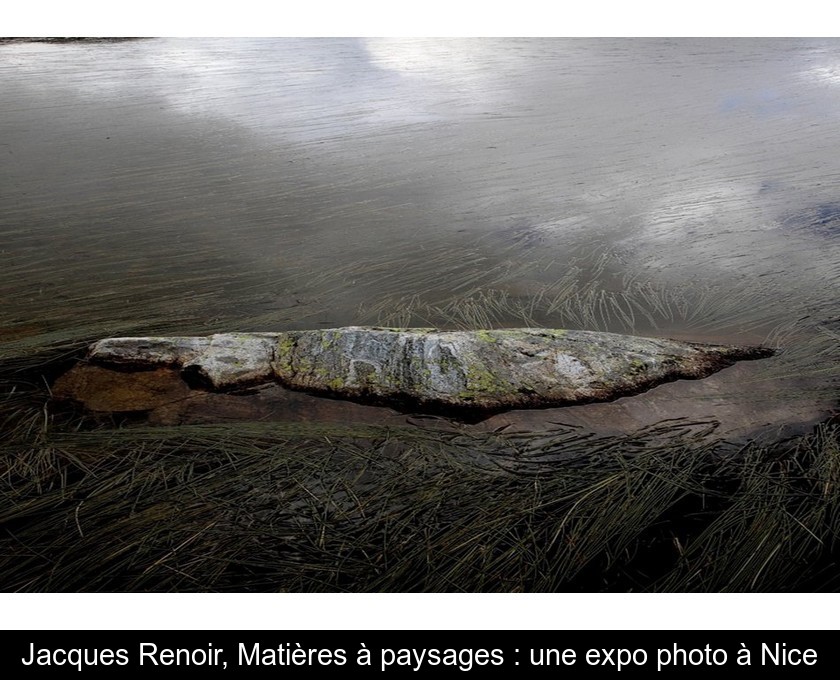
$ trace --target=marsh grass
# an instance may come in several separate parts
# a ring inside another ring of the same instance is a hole
[[[176,254],[180,284],[173,288],[172,272],[153,268],[123,278],[85,280],[69,263],[23,258],[5,275],[16,281],[18,307],[4,307],[0,370],[0,588],[7,591],[770,591],[837,588],[838,426],[826,423],[810,435],[766,445],[735,446],[718,438],[714,421],[690,422],[678,418],[626,436],[604,437],[563,425],[546,432],[478,432],[461,426],[391,428],[347,425],[268,423],[150,428],[122,423],[95,423],[50,405],[49,383],[95,339],[110,335],[186,334],[371,323],[452,328],[550,326],[666,335],[673,331],[764,341],[783,350],[772,371],[820,378],[806,393],[769,395],[784,400],[836,395],[840,358],[828,298],[795,315],[786,293],[746,285],[735,291],[715,284],[678,287],[624,274],[617,254],[579,251],[561,266],[539,255],[537,246],[523,260],[516,253],[528,243],[484,244],[497,255],[489,260],[480,243],[468,252],[431,251],[419,264],[413,248],[312,272],[310,263],[305,286],[289,285],[290,276],[224,266],[192,268],[186,255]],[[58,280],[78,280],[72,296],[58,297]]]
[[[394,427],[268,423],[168,428],[96,426],[71,413],[52,413],[41,401],[43,394],[33,385],[9,395],[3,408],[6,422],[0,453],[0,586],[7,591],[364,591],[762,591],[834,589],[840,523],[840,427],[823,424],[813,434],[765,446],[727,444],[715,436],[716,423],[674,419],[628,435],[604,437],[563,425],[547,432],[478,433],[467,428]]]
[[[650,148],[635,156],[629,144],[570,183],[550,181],[558,164],[540,132],[513,155],[500,149],[487,160],[457,145],[509,130],[469,106],[441,126],[410,122],[411,136],[386,125],[368,140],[366,126],[348,147],[318,116],[306,134],[327,144],[289,145],[273,135],[246,87],[242,119],[260,120],[260,133],[205,116],[136,92],[100,91],[86,72],[84,93],[72,97],[74,71],[58,69],[60,108],[29,94],[39,67],[10,74],[8,168],[0,245],[0,589],[21,591],[110,590],[709,590],[836,589],[837,424],[793,440],[743,446],[722,441],[713,421],[669,420],[642,432],[609,438],[562,425],[548,432],[478,432],[455,426],[394,428],[273,423],[147,428],[118,419],[96,423],[50,404],[50,382],[98,338],[125,335],[200,335],[228,331],[272,331],[368,324],[457,328],[564,327],[773,346],[779,355],[756,364],[752,381],[731,399],[767,400],[768,406],[836,401],[840,372],[835,207],[817,163],[783,172],[797,188],[746,173],[739,155],[692,178],[678,172],[662,190],[622,183],[622,164],[655,179]],[[788,195],[792,216],[788,224],[750,224]],[[435,148],[402,151],[392,166],[383,150],[400,140],[434,139]],[[739,186],[770,191],[742,205]],[[539,123],[539,109],[511,127]],[[735,178],[730,189],[713,187],[723,175]]]

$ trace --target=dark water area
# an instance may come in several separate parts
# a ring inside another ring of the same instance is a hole
[[[818,205],[813,208],[791,216],[786,222],[787,226],[794,229],[805,229],[828,238],[833,238],[840,234],[840,201]]]
[[[0,45],[0,354],[9,359],[59,344],[111,335],[293,329],[361,324],[415,325],[454,328],[537,326],[580,328],[779,347],[779,356],[720,377],[709,391],[693,384],[682,402],[669,396],[632,406],[647,412],[634,426],[662,416],[719,418],[740,433],[810,424],[836,410],[840,359],[836,327],[840,273],[840,155],[840,40],[504,39],[151,39],[91,44],[9,43]],[[573,412],[517,415],[526,430],[573,417]],[[592,427],[629,416],[588,410],[577,421]]]

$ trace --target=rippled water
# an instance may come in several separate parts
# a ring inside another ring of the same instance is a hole
[[[740,342],[770,342],[786,350],[752,377],[753,385],[702,409],[703,414],[741,407],[767,384],[773,419],[809,420],[836,406],[840,304],[840,40],[494,39],[445,40],[397,39],[152,39],[117,43],[0,45],[0,322],[6,329],[5,355],[29,345],[115,332],[265,330],[371,323],[438,325],[444,327],[545,325],[628,331]]]

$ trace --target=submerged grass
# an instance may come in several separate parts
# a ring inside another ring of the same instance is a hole
[[[177,253],[178,286],[165,267],[87,281],[70,261],[19,259],[7,273],[19,305],[0,312],[0,590],[13,591],[768,591],[836,589],[840,495],[839,425],[826,423],[807,436],[772,444],[735,447],[716,437],[713,422],[670,421],[625,436],[601,437],[570,427],[532,433],[481,433],[470,429],[266,423],[163,428],[95,424],[49,409],[49,381],[89,342],[103,336],[163,333],[193,334],[369,323],[464,328],[547,326],[667,335],[673,330],[762,340],[783,350],[772,370],[819,378],[818,389],[832,396],[840,377],[836,322],[827,296],[799,314],[783,290],[771,295],[756,285],[730,290],[714,284],[679,288],[624,274],[614,255],[580,252],[560,266],[513,241],[507,246],[491,242],[492,261],[477,247],[452,253],[442,246],[418,260],[412,243],[388,256],[312,272],[312,262],[300,262],[301,277],[287,267],[283,277],[218,261],[195,266]],[[73,297],[60,297],[61,279],[75,280]],[[814,398],[812,383],[807,394],[779,394],[778,399]]]
[[[568,426],[542,433],[478,433],[466,429],[254,423],[218,426],[93,428],[72,415],[51,414],[38,400],[38,391],[22,389],[11,399],[16,415],[0,446],[0,587],[6,591],[401,591],[778,591],[836,589],[840,512],[840,426],[827,422],[810,435],[767,446],[750,445],[738,450],[714,438],[714,423],[693,423],[678,419],[622,437],[599,437]]]

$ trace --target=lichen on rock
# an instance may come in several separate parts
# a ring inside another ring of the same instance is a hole
[[[358,399],[406,401],[421,405],[489,409],[558,405],[605,400],[631,394],[668,380],[704,377],[740,359],[770,355],[770,350],[697,344],[596,332],[536,329],[518,329],[442,332],[425,329],[421,331],[352,327],[340,329],[289,332],[283,345],[287,349],[274,365],[277,380],[288,387]]]

